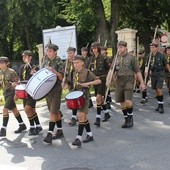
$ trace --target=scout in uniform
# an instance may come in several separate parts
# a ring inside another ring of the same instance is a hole
[[[75,70],[74,69],[73,76],[74,77],[69,76],[69,77],[67,80],[68,85],[70,85],[72,81],[73,82],[74,88],[74,90],[78,90],[83,91],[86,98],[86,104],[80,109],[78,109],[78,118],[79,122],[78,129],[78,134],[75,140],[72,144],[73,145],[80,147],[81,145],[81,141],[84,143],[90,142],[94,140],[93,137],[91,130],[89,121],[87,116],[88,112],[89,105],[88,100],[89,102],[89,94],[90,96],[89,90],[89,86],[92,85],[96,85],[101,83],[100,79],[96,76],[89,70],[85,68],[84,67],[84,59],[82,56],[78,55],[76,56],[75,56],[73,61]],[[82,136],[84,127],[86,130],[87,134],[86,138],[82,141]]]
[[[19,112],[17,108],[14,100],[15,90],[15,86],[18,81],[19,81],[19,78],[15,71],[12,69],[8,68],[9,60],[7,57],[0,57],[0,66],[1,72],[0,70],[1,82],[1,86],[3,90],[3,94],[5,99],[5,102],[3,110],[3,122],[2,127],[0,133],[0,137],[5,137],[6,135],[6,130],[9,119],[9,110],[13,110],[12,111],[19,124],[19,126],[18,130],[14,131],[16,133],[20,133],[25,130],[26,130],[26,126],[23,121]]]
[[[67,80],[68,76],[72,76],[73,74],[74,68],[73,63],[73,59],[75,55],[76,50],[77,49],[73,47],[69,47],[67,51],[68,55],[68,61],[66,66],[66,62],[65,62],[66,80],[65,82],[67,82]],[[73,110],[72,109],[72,114],[71,119],[69,123],[70,126],[75,126],[77,121],[77,109]],[[70,87],[70,90],[74,89],[73,88],[72,84]]]
[[[168,90],[170,96],[170,74],[167,68],[165,68],[165,80]],[[166,49],[167,61],[170,66],[170,46],[167,46]]]
[[[60,108],[62,91],[62,81],[64,74],[64,65],[61,59],[57,55],[58,46],[54,44],[48,44],[46,47],[46,49],[47,59],[44,61],[43,66],[50,70],[57,76],[57,80],[56,83],[52,89],[48,94],[46,97],[47,105],[50,113],[50,117],[49,128],[47,135],[43,140],[46,143],[50,144],[52,143],[52,139],[58,139],[63,137],[62,124],[61,116],[60,112]],[[56,123],[57,129],[57,130],[54,136],[53,137],[53,132],[55,125]]]
[[[122,111],[124,115],[125,121],[123,125],[122,124],[122,128],[129,128],[133,126],[133,105],[132,101],[134,82],[134,72],[140,82],[140,85],[142,89],[142,91],[145,87],[142,77],[137,59],[127,52],[127,43],[123,41],[119,41],[117,45],[118,51],[119,52],[118,57],[116,61],[115,74],[116,79],[115,86],[116,86],[115,93],[115,101],[118,103],[120,103]]]
[[[23,101],[24,109],[27,115],[30,125],[29,136],[32,135],[37,135],[41,130],[42,132],[42,128],[39,121],[38,115],[37,115],[35,107],[36,107],[36,102],[29,94],[28,96],[25,100],[24,98]],[[32,61],[32,52],[29,50],[25,50],[22,55],[23,56],[23,60],[24,64],[20,67],[20,80],[22,84],[22,81],[28,81],[37,70],[38,72],[38,68],[34,65],[33,65],[31,61]]]
[[[150,64],[151,76],[151,83],[152,89],[154,89],[156,93],[157,103],[158,101],[158,107],[156,109],[160,114],[164,113],[163,100],[163,93],[162,89],[164,80],[164,68],[166,67],[168,72],[170,72],[170,67],[167,61],[166,55],[163,54],[158,51],[158,46],[160,46],[156,43],[152,43],[150,44],[151,54],[151,60]],[[150,69],[146,67],[145,70],[146,70],[145,73],[146,74],[148,75],[148,69]]]
[[[103,112],[105,113],[103,121],[107,121],[110,117],[110,113],[108,111],[107,113],[106,105],[103,104],[104,100],[104,98],[106,90],[106,78],[109,68],[109,64],[107,58],[105,58],[100,54],[101,50],[100,46],[98,42],[94,42],[93,44],[92,42],[91,48],[93,55],[93,60],[91,64],[90,69],[95,75],[99,77],[102,83],[98,85],[94,85],[96,100],[97,105],[97,109],[96,120],[94,124],[95,125],[98,127],[100,127],[101,113],[103,107]]]
[[[84,58],[84,60],[85,68],[88,69],[90,68],[90,65],[92,61],[92,57],[89,57],[88,54],[88,48],[84,47],[82,47],[81,50],[81,54]],[[90,96],[89,103],[89,108],[93,107],[93,103],[91,98]]]
[[[112,59],[110,58],[112,57],[108,57],[107,54],[107,47],[101,47],[101,54],[102,56],[107,58],[110,66],[111,66]],[[110,110],[111,108],[110,104],[112,101],[110,91],[109,89],[108,94],[106,99],[107,105],[106,103],[106,108]]]
[[[144,81],[145,77],[145,68],[148,56],[145,54],[145,50],[144,49],[140,49],[138,53],[138,59],[141,72],[143,79]],[[148,101],[147,94],[147,89],[146,89],[142,91],[142,98],[141,103],[144,104]],[[147,80],[146,85],[148,81],[149,80],[147,76]],[[138,81],[139,84],[137,85],[140,86],[140,82]]]

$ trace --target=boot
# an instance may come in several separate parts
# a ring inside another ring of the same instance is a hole
[[[64,137],[63,130],[62,129],[58,129],[56,132],[56,133],[52,138],[53,140],[63,138]]]
[[[95,126],[100,127],[100,119],[98,118],[97,118],[95,123],[94,121],[94,125],[97,125]]]
[[[89,99],[89,108],[93,107],[93,103],[91,99]]]
[[[133,127],[133,116],[131,115],[128,116],[128,121],[127,126],[128,128]]]
[[[111,117],[108,111],[106,114],[105,112],[104,119],[103,118],[102,122],[105,122]]]
[[[48,144],[52,144],[52,133],[49,133],[48,131],[47,136],[43,139],[43,143],[44,142]]]
[[[159,108],[159,113],[162,114],[164,113],[164,108],[165,107],[161,106]]]
[[[123,128],[127,128],[128,126],[128,117],[123,117],[125,118],[125,122],[124,123],[121,127]]]
[[[86,143],[93,141],[94,141],[94,140],[93,136],[91,136],[87,135],[85,139],[81,142]]]
[[[147,98],[142,98],[141,103],[142,104],[146,104],[144,103],[148,102]]]
[[[6,129],[5,128],[1,128],[0,133],[0,137],[5,137],[6,135]]]
[[[39,128],[39,126],[35,128],[35,133],[38,134],[43,130],[41,126]]]
[[[75,118],[71,118],[70,122],[69,123],[70,126],[75,126],[76,124],[76,119]]]
[[[160,108],[159,104],[158,106],[155,110],[155,111],[159,111],[159,106]]]
[[[28,135],[29,136],[33,136],[37,135],[36,130],[35,132],[35,128],[30,128]]]
[[[72,141],[72,145],[76,146],[81,147],[81,142],[77,137],[73,143]]]
[[[13,132],[15,133],[18,134],[16,133],[21,133],[23,131],[27,129],[25,124],[20,124],[18,129],[15,131]]]

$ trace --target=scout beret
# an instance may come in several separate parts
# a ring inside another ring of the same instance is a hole
[[[84,57],[80,55],[75,55],[73,59],[74,60],[80,60],[84,61]]]
[[[123,46],[127,47],[127,42],[123,41],[120,41],[116,44],[119,46]]]
[[[0,62],[9,62],[9,61],[8,57],[2,56],[0,58]]]
[[[101,50],[103,50],[107,51],[107,47],[101,47]]]
[[[94,42],[91,44],[91,48],[100,48],[100,43],[96,42]]]
[[[60,48],[56,45],[51,43],[49,44],[48,44],[44,47],[48,49],[54,49],[52,50],[56,51]]]
[[[154,42],[153,41],[150,45],[150,47],[155,46],[153,47],[158,47],[158,43]]]
[[[88,53],[88,48],[84,47],[83,48],[82,46],[81,51],[87,51]]]
[[[67,50],[67,52],[71,51],[75,52],[76,50],[77,49],[73,47],[69,47]]]
[[[24,55],[32,56],[32,52],[30,50],[26,50],[21,54]]]

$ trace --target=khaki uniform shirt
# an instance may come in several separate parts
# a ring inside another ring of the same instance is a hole
[[[116,67],[118,67],[117,72],[117,76],[134,76],[134,71],[135,73],[140,72],[140,68],[137,60],[136,57],[134,57],[128,53],[124,53],[126,54],[120,55],[118,57],[116,63]]]
[[[83,83],[93,81],[100,78],[98,78],[98,77],[94,75],[91,71],[85,68],[82,68],[80,72],[78,72],[74,71],[73,73],[73,77],[69,76],[68,79],[68,84],[74,83],[73,84],[73,90],[79,90],[84,92],[87,97],[89,94],[89,88],[81,87],[83,86],[78,85],[78,83]]]
[[[4,95],[12,94],[15,93],[15,89],[12,85],[12,82],[18,82],[19,80],[19,78],[17,74],[13,69],[7,68],[7,70],[3,71],[4,70],[0,70],[0,78],[1,86],[4,92]]]
[[[43,63],[43,67],[49,66],[50,67],[51,67],[61,74],[63,77],[64,75],[64,64],[62,60],[61,61],[60,57],[56,56],[54,59],[50,60],[49,59],[45,60],[44,65]],[[57,78],[57,83],[55,84],[61,84],[62,81],[58,79]]]

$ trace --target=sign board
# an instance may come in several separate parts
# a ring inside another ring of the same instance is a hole
[[[57,26],[56,28],[48,29],[43,30],[43,41],[44,49],[47,44],[50,43],[56,44],[59,48],[57,54],[62,60],[66,60],[67,58],[67,51],[68,47],[73,47],[77,49],[76,29],[76,27],[74,26],[69,26],[65,27]]]

